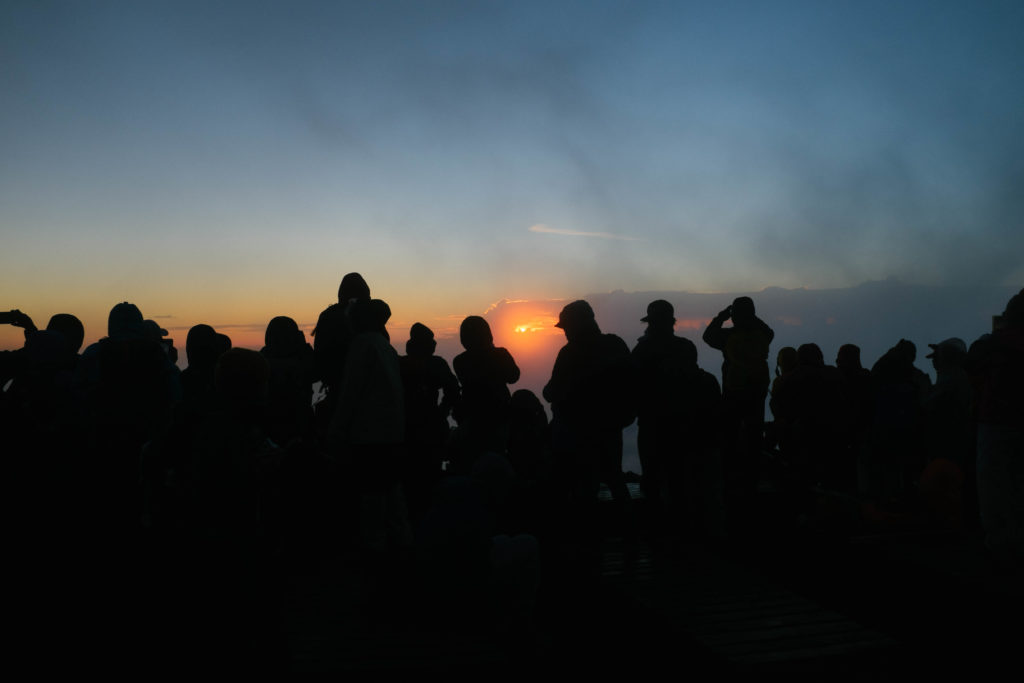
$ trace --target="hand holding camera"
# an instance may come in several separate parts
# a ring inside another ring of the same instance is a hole
[[[0,314],[0,324],[9,324],[13,326],[23,328],[28,333],[38,331],[32,320],[28,315],[16,309],[6,312]]]

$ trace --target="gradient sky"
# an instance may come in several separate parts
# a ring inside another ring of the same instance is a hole
[[[256,346],[268,319],[283,313],[308,326],[333,298],[342,274],[358,269],[392,308],[397,329],[421,319],[443,333],[502,299],[569,299],[600,291],[744,291],[770,286],[844,287],[891,276],[926,284],[1018,284],[1024,279],[1024,3],[1014,2],[588,2],[0,2],[0,309],[21,308],[43,325],[53,312],[74,312],[86,322],[88,341],[103,335],[107,311],[116,301],[131,300],[183,342],[186,327],[203,321]],[[0,346],[19,346],[20,336],[5,328]]]

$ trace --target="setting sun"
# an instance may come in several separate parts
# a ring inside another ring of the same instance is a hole
[[[514,325],[513,330],[517,335],[531,333],[546,332],[553,328],[553,325],[545,319],[538,317],[530,321]]]

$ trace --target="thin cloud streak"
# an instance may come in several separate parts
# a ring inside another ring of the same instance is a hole
[[[536,224],[527,229],[531,232],[545,234],[553,234],[571,236],[595,238],[628,241],[645,241],[641,238],[619,235],[603,232],[591,232],[566,229],[552,228],[542,224]]]

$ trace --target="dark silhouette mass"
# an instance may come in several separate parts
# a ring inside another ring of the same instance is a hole
[[[593,533],[594,507],[601,482],[608,486],[627,534],[635,533],[629,496],[622,470],[622,430],[635,420],[635,382],[628,349],[623,340],[614,334],[602,334],[590,305],[584,299],[567,304],[560,313],[557,325],[565,334],[567,342],[557,355],[550,379],[543,391],[544,398],[551,404],[553,447],[560,478],[568,496],[571,524]]]
[[[603,333],[591,304],[579,299],[563,306],[556,325],[566,336],[540,398],[528,389],[509,390],[521,378],[518,364],[481,316],[465,317],[458,332],[464,350],[449,363],[438,351],[434,330],[415,322],[400,357],[387,333],[391,310],[358,273],[349,273],[317,321],[311,345],[296,318],[278,314],[268,321],[261,351],[233,347],[230,337],[203,323],[188,329],[182,360],[167,331],[128,301],[112,306],[105,336],[81,351],[86,331],[74,314],[55,314],[42,331],[19,309],[0,314],[0,322],[24,330],[24,346],[0,353],[0,420],[9,479],[11,575],[17,590],[9,611],[20,649],[47,667],[183,673],[204,669],[253,673],[384,669],[476,670],[483,663],[521,673],[544,670],[596,674],[790,671],[919,672],[923,653],[940,649],[962,665],[1012,651],[1018,643],[1002,624],[1019,611],[1003,589],[1019,590],[1024,558],[1024,291],[1012,297],[988,333],[968,344],[959,336],[927,343],[936,382],[916,366],[917,346],[902,338],[867,369],[854,342],[839,347],[833,367],[814,340],[776,350],[774,379],[768,366],[774,334],[748,297],[738,297],[703,329],[703,342],[723,354],[722,383],[699,366],[696,343],[676,330],[675,308],[665,299],[650,301],[632,352],[618,335]],[[641,473],[623,472],[624,430],[636,420]]]
[[[738,297],[709,323],[703,334],[704,342],[723,353],[722,375],[724,434],[727,440],[724,446],[728,506],[730,511],[730,524],[743,526],[743,520],[750,516],[749,506],[755,491],[763,437],[765,404],[770,378],[767,361],[770,344],[774,337],[772,329],[756,315],[753,301],[748,297]],[[733,325],[727,328],[722,325],[730,319]]]
[[[508,349],[494,346],[493,336],[486,320],[479,316],[468,316],[460,325],[460,339],[465,351],[454,358],[453,368],[461,387],[461,395],[452,412],[459,426],[458,439],[458,452],[454,465],[457,472],[468,473],[479,456],[484,452],[503,453],[508,439],[508,412],[511,395],[508,385],[519,381],[520,371]]]

